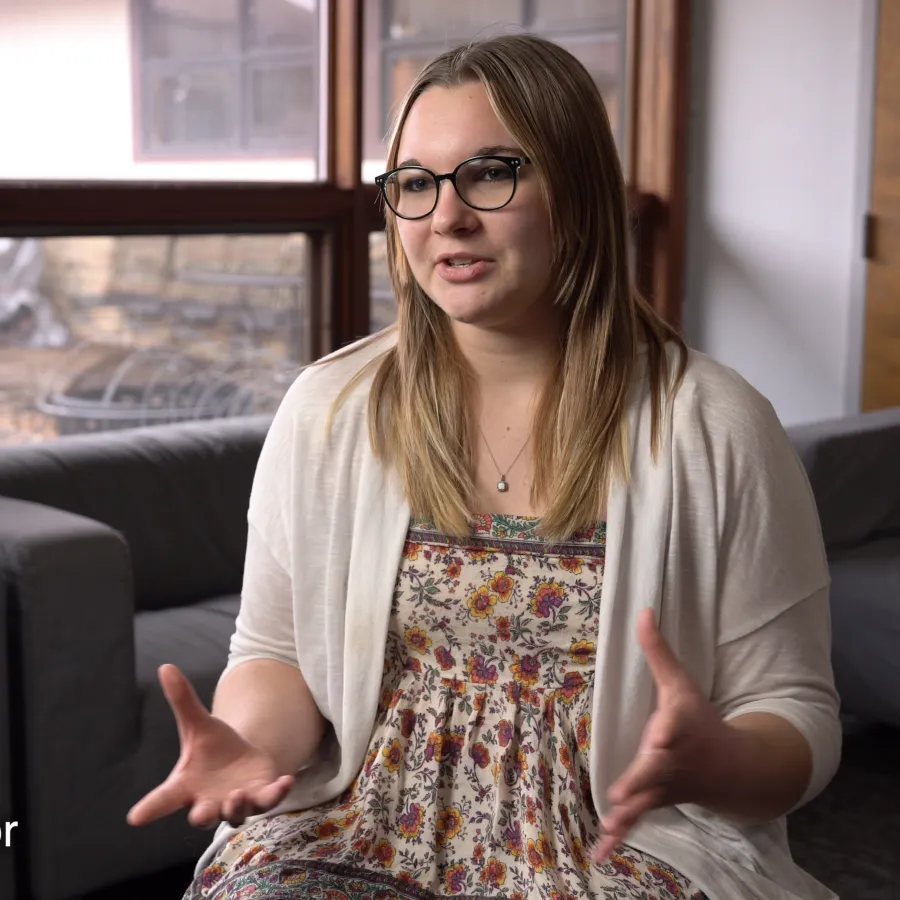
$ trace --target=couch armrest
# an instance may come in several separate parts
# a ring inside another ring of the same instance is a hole
[[[900,535],[900,406],[838,419],[791,427],[787,431],[806,469],[816,500],[826,546],[830,551],[859,545],[871,539]]]
[[[79,842],[123,817],[133,788],[133,758],[138,748],[138,705],[133,638],[134,601],[128,548],[119,533],[90,519],[41,505],[0,497],[0,575],[7,583],[5,617],[10,638],[0,651],[7,654],[13,780],[19,825],[14,844],[20,860],[27,854],[28,880],[34,897],[59,897],[79,883],[78,867],[91,871],[102,861],[79,857]]]
[[[7,823],[16,822],[18,806],[13,800],[10,758],[12,735],[9,713],[9,692],[6,688],[9,684],[9,680],[6,649],[7,645],[7,584],[3,572],[0,570],[0,828],[4,829],[0,837],[0,897],[17,897],[15,871],[15,855],[12,847],[18,835],[12,829],[9,834],[10,842],[6,847],[7,833]]]

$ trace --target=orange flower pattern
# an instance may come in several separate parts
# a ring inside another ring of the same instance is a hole
[[[389,745],[383,748],[382,754],[385,758],[385,766],[390,772],[395,773],[399,771],[403,758],[403,753],[399,740],[395,738],[391,741]]]
[[[504,572],[497,572],[490,581],[488,586],[498,597],[500,601],[509,601],[515,586],[515,583],[511,577]]]
[[[431,647],[432,642],[425,631],[417,627],[408,627],[405,632],[406,643],[413,651],[421,655],[426,655]]]
[[[471,593],[468,599],[468,606],[472,615],[481,618],[486,618],[492,615],[494,607],[499,598],[496,594],[492,593],[487,585],[482,585]]]
[[[632,900],[706,900],[686,878],[659,860],[624,846],[603,865],[589,859],[600,830],[591,794],[588,761],[592,735],[591,701],[605,544],[603,523],[584,529],[565,543],[549,549],[537,534],[535,517],[478,515],[467,540],[444,535],[425,519],[412,521],[395,587],[377,720],[360,773],[344,794],[307,810],[260,819],[235,835],[201,874],[184,900],[248,900],[288,885],[304,884],[303,891],[342,900],[355,896],[404,897],[493,896],[510,900],[586,900],[603,895]]]

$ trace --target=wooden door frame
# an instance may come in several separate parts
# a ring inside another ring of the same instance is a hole
[[[870,207],[874,167],[874,134],[876,101],[878,28],[881,0],[869,0],[863,8],[861,68],[859,103],[859,122],[856,151],[857,164],[855,189],[854,244],[858,249],[851,262],[850,307],[847,320],[848,334],[844,380],[843,406],[845,415],[856,415],[863,409],[863,376],[865,361],[865,338],[868,256],[868,215]]]

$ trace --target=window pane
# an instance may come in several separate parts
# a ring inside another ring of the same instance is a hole
[[[386,253],[386,237],[383,231],[369,234],[370,272],[370,331],[374,333],[391,324],[396,318],[397,308],[388,273]]]
[[[289,138],[293,139],[296,146],[310,155],[315,152],[317,134],[316,97],[316,72],[308,66],[270,66],[256,65],[249,70],[250,114],[251,140],[263,143]]]
[[[0,443],[22,442],[87,431],[273,411],[301,363],[309,360],[309,299],[306,278],[306,238],[303,234],[275,235],[49,238],[0,241],[0,320]]]
[[[218,58],[238,52],[240,35],[238,0],[144,0],[140,7],[144,13],[141,24],[145,58],[194,60],[206,58]]]
[[[622,94],[624,75],[622,68],[624,49],[617,35],[601,35],[583,38],[557,38],[556,42],[566,48],[583,63],[600,91],[607,109],[613,131],[621,149],[624,130],[624,123],[622,115]]]
[[[554,28],[579,28],[588,27],[624,30],[627,16],[627,0],[537,0],[533,27],[539,31]]]
[[[521,24],[521,0],[456,0],[452,4],[442,0],[394,0],[385,4],[387,13],[384,34],[392,40],[457,36],[464,39],[474,35],[482,29],[498,25]]]
[[[318,41],[318,21],[316,0],[251,0],[249,7],[249,26],[248,43],[251,47],[272,49],[302,46],[314,46]]]
[[[382,12],[380,22],[371,17],[365,33],[365,103],[363,181],[370,182],[385,168],[385,139],[400,100],[423,67],[440,52],[463,41],[522,27],[565,46],[586,65],[604,97],[620,150],[624,147],[625,115],[627,3],[623,0],[544,0],[531,4],[517,2],[476,2],[451,4],[437,0],[421,3],[416,0],[386,0],[371,7]]]
[[[0,0],[0,83],[9,87],[4,91],[0,147],[0,180],[199,181],[307,181],[319,179],[321,62],[325,57],[319,46],[323,0]]]
[[[160,75],[152,81],[148,101],[151,110],[147,122],[147,147],[153,150],[172,148],[187,149],[236,146],[237,139],[236,116],[238,111],[236,86],[231,71],[210,69],[187,71],[177,74]]]

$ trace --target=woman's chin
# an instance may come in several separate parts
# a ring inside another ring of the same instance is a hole
[[[449,297],[445,295],[439,295],[435,302],[452,321],[468,325],[488,324],[492,320],[496,318],[497,308],[495,304],[483,298],[475,298]]]

